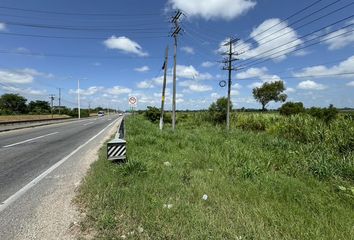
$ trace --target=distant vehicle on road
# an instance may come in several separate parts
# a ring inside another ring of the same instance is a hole
[[[99,111],[98,113],[98,117],[103,117],[105,115],[104,111]]]
[[[119,116],[123,116],[123,113],[119,113]]]

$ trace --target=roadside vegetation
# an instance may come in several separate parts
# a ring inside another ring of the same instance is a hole
[[[52,118],[51,114],[53,113],[53,117],[60,114],[65,117],[65,115],[69,117],[78,117],[78,108],[70,108],[63,106],[58,106],[54,105],[52,109],[48,101],[39,100],[29,101],[24,97],[18,94],[7,93],[0,96],[0,121],[9,121],[26,120],[43,119],[46,114],[48,119]],[[93,115],[94,113],[96,116],[98,111],[102,111],[105,109],[99,107],[92,109],[86,109],[82,108],[80,111],[80,117],[88,117]],[[116,111],[113,109],[109,109],[110,112]]]
[[[263,239],[354,239],[354,123],[352,115],[335,113],[332,117],[334,108],[303,110],[297,103],[294,107],[298,113],[281,115],[277,113],[232,113],[232,127],[230,133],[226,133],[219,114],[211,114],[219,107],[222,115],[224,100],[210,107],[209,112],[199,113],[178,113],[178,129],[174,134],[167,123],[165,131],[158,130],[157,121],[148,121],[150,114],[131,116],[126,119],[126,125],[128,148],[128,161],[123,164],[114,164],[106,160],[106,147],[102,148],[98,161],[93,164],[79,191],[76,201],[86,216],[81,223],[82,237],[88,236],[100,239]]]

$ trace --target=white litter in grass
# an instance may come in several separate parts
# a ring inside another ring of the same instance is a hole
[[[204,194],[202,198],[202,199],[206,201],[208,199],[208,195]]]
[[[122,235],[121,237],[122,239],[126,239],[127,238],[126,235]]]
[[[173,206],[173,204],[164,204],[163,207],[166,208],[171,209]]]
[[[167,161],[163,163],[165,164],[164,165],[168,167],[171,166],[171,163]]]
[[[141,233],[145,232],[144,231],[143,227],[139,226],[138,228],[138,232]]]

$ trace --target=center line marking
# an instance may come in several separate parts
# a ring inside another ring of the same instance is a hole
[[[86,126],[95,122],[90,122],[83,125]]]
[[[5,148],[11,147],[25,143],[30,142],[34,140],[35,140],[49,136],[54,135],[60,133],[58,132],[54,132],[49,134],[44,135],[29,139],[16,143],[4,146],[2,147]]]

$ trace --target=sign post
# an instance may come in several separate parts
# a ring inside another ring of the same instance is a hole
[[[134,114],[134,108],[138,107],[137,106],[137,101],[138,103],[137,98],[138,97],[132,96],[130,97],[129,98],[129,104],[131,108],[132,113]]]

